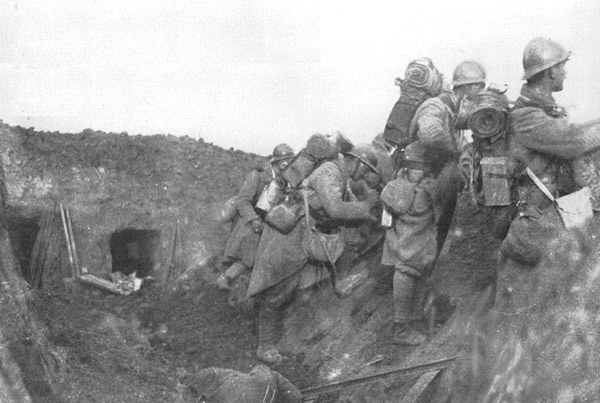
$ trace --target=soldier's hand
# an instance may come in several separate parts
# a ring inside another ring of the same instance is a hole
[[[379,192],[373,189],[371,189],[367,191],[366,196],[367,196],[365,202],[369,207],[370,209],[378,206],[382,203],[379,196]]]
[[[376,224],[380,222],[381,221],[380,218],[379,218],[372,214],[369,214],[367,222],[372,224]]]
[[[254,233],[261,233],[263,229],[263,223],[261,219],[260,218],[256,218],[251,221],[251,226]]]

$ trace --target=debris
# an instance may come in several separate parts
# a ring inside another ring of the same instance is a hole
[[[365,282],[369,277],[369,270],[365,269],[358,272],[345,277],[338,282],[338,289],[342,297],[346,297],[350,295],[354,289]]]
[[[112,281],[107,280],[88,273],[86,269],[84,274],[77,277],[79,281],[102,289],[118,295],[129,295],[139,290],[142,284],[145,279],[137,278],[135,272],[129,275],[125,275],[119,272],[112,273]]]
[[[302,402],[309,402],[314,401],[314,397],[320,395],[330,392],[340,390],[346,387],[361,384],[374,382],[385,378],[397,376],[405,376],[435,372],[435,374],[452,364],[457,357],[454,357],[407,367],[396,368],[385,372],[370,375],[315,387],[305,389],[301,391],[303,395]]]

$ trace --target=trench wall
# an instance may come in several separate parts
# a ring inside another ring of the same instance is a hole
[[[0,155],[4,170],[8,206],[6,220],[11,232],[11,241],[27,279],[29,254],[35,250],[44,270],[39,280],[41,286],[49,287],[62,284],[61,278],[70,276],[68,254],[62,231],[58,202],[69,208],[80,265],[99,277],[109,278],[112,271],[111,238],[117,231],[129,230],[133,233],[144,231],[155,234],[151,250],[136,251],[140,254],[152,254],[153,270],[150,275],[162,281],[173,262],[173,273],[182,273],[185,269],[199,264],[221,251],[230,229],[216,220],[217,213],[224,201],[237,192],[247,171],[266,161],[263,157],[232,150],[226,150],[203,141],[170,135],[132,136],[125,133],[105,133],[88,129],[76,134],[36,131],[32,128],[12,127],[2,122],[0,126]],[[173,257],[173,246],[176,225],[180,232]]]

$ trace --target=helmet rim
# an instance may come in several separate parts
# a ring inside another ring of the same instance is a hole
[[[522,79],[527,80],[537,74],[556,65],[569,60],[571,52],[566,50],[562,45],[550,39],[538,37],[531,40],[526,46],[523,53],[523,69],[524,73]]]

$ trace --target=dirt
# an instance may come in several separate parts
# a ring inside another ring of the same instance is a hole
[[[211,281],[224,267],[218,257],[173,284],[167,290],[152,282],[131,296],[111,295],[85,286],[73,295],[35,291],[29,299],[32,310],[46,327],[53,365],[56,369],[56,379],[52,380],[52,393],[48,395],[48,388],[32,393],[37,401],[76,402],[196,402],[194,394],[184,383],[186,376],[206,367],[214,366],[247,372],[260,362],[255,359],[256,333],[256,310],[251,302],[235,307],[228,305],[229,294],[216,288]],[[323,365],[307,365],[303,352],[287,351],[288,360],[275,368],[301,389],[325,383],[323,376]],[[382,370],[402,362],[415,348],[398,349],[389,342],[387,321],[383,317],[381,330],[371,346],[363,352],[366,360],[383,357],[368,370]],[[375,293],[364,293],[353,318],[356,323],[367,322],[389,302],[391,287],[391,273],[382,270],[374,287]],[[447,264],[445,273],[460,271],[464,273],[444,289],[454,298],[463,297],[471,286],[464,281],[469,271],[471,282],[476,280],[465,256],[454,256],[454,270]],[[463,253],[472,252],[473,240],[460,236],[453,247]],[[372,386],[372,392],[392,395],[403,388],[397,384],[392,388],[377,392],[384,384]],[[319,402],[338,402],[340,392],[321,396]],[[485,279],[489,273],[480,270],[479,279]],[[307,343],[317,344],[317,338]],[[439,332],[441,325],[433,331]]]
[[[141,290],[129,296],[117,296],[82,285],[69,293],[61,280],[71,272],[58,216],[53,228],[59,242],[52,245],[56,275],[44,278],[44,287],[27,290],[28,314],[38,325],[2,335],[19,367],[32,402],[197,402],[195,394],[186,385],[187,376],[212,365],[247,372],[256,365],[256,308],[251,300],[231,307],[231,295],[214,287],[214,279],[226,269],[220,254],[229,231],[214,221],[213,210],[235,193],[247,171],[265,158],[218,147],[198,141],[167,136],[135,136],[88,131],[70,136],[3,126],[1,138],[10,206],[5,221],[22,276],[28,278],[28,262],[49,205],[59,199],[73,206],[75,234],[86,266],[105,277],[110,274],[109,241],[116,230],[149,231],[160,236],[154,281],[147,281]],[[336,299],[327,280],[303,291],[288,310],[279,347],[288,360],[273,367],[301,389],[345,380],[412,362],[416,357],[431,358],[448,344],[428,344],[428,348],[399,348],[391,344],[391,269],[380,266],[380,249],[354,264],[341,268],[340,274],[349,276],[369,273],[348,299]],[[444,324],[465,299],[493,282],[495,249],[499,243],[486,235],[482,219],[465,194],[460,201],[448,249],[433,277],[438,295],[437,315],[429,342],[444,333]],[[330,393],[319,398],[319,403],[398,400],[411,384],[395,381]],[[185,238],[177,250],[179,259],[170,282],[168,274],[173,260],[173,229],[179,221]],[[40,349],[39,354],[30,354],[31,349]]]
[[[47,328],[52,357],[58,370],[54,384],[55,394],[50,399],[43,390],[35,393],[40,401],[75,402],[196,402],[194,394],[183,382],[188,375],[210,366],[233,369],[248,373],[258,362],[255,357],[256,332],[255,313],[250,305],[244,309],[230,307],[227,302],[228,294],[205,282],[203,271],[199,271],[197,275],[187,278],[184,284],[167,293],[151,285],[130,296],[109,295],[92,289],[84,289],[68,299],[64,295],[35,292],[31,297],[31,307]],[[301,363],[301,357],[293,357],[275,368],[300,388],[309,387],[315,380],[315,373]],[[202,269],[213,271],[214,267],[207,266]]]

